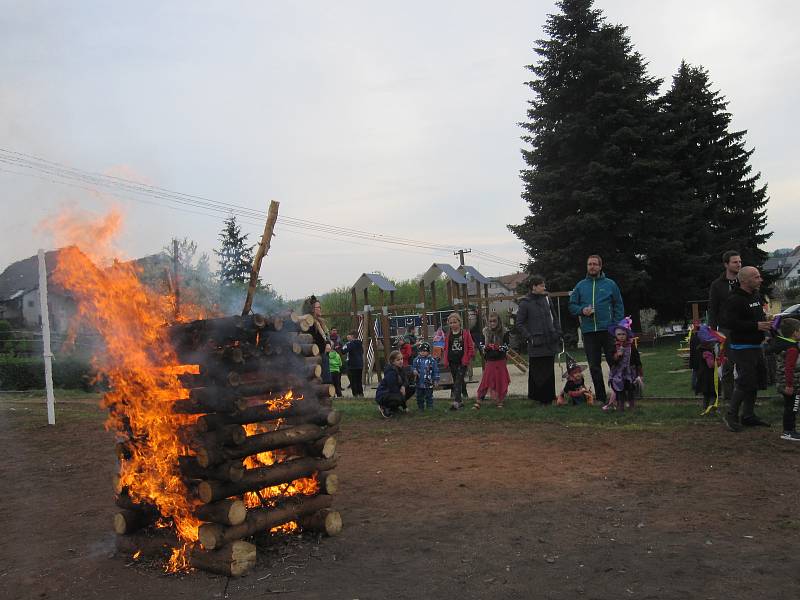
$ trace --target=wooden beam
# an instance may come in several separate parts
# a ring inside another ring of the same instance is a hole
[[[250,312],[254,295],[263,258],[269,250],[274,229],[278,214],[279,203],[273,200],[270,204],[263,234],[255,256],[251,272],[247,295],[242,314],[244,316]]]

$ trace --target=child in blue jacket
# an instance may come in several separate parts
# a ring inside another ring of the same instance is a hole
[[[412,363],[412,370],[416,379],[416,395],[418,407],[420,411],[433,409],[433,391],[440,378],[438,364],[437,360],[430,355],[431,348],[430,344],[426,342],[419,343],[418,354],[414,359]]]

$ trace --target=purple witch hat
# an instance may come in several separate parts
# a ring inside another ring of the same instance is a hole
[[[621,329],[625,331],[629,339],[633,337],[632,320],[630,316],[627,316],[618,323],[610,325],[608,328],[609,333],[615,335],[617,330]]]

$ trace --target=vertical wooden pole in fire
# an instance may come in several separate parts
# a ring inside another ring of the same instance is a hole
[[[46,400],[47,404],[48,425],[55,425],[54,400],[54,396],[52,376],[52,357],[50,341],[50,330],[47,285],[47,273],[44,250],[40,248],[38,252],[40,308],[43,338],[43,355],[45,367]]]
[[[179,270],[179,250],[177,238],[173,238],[173,270],[174,292],[175,307],[174,310],[175,321],[177,322],[180,315],[180,293]]]
[[[255,256],[253,266],[251,272],[246,301],[242,312],[242,316],[246,316],[250,312],[261,266],[263,258],[269,250],[275,224],[278,216],[279,202],[272,200],[270,205],[264,231],[258,248]]]

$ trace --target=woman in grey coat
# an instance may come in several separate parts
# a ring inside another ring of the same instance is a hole
[[[543,405],[551,405],[556,396],[554,369],[554,359],[559,350],[562,333],[557,314],[547,292],[544,278],[533,274],[527,281],[530,292],[520,301],[516,319],[516,325],[522,335],[526,338],[529,358],[528,383],[528,398],[537,401]]]

